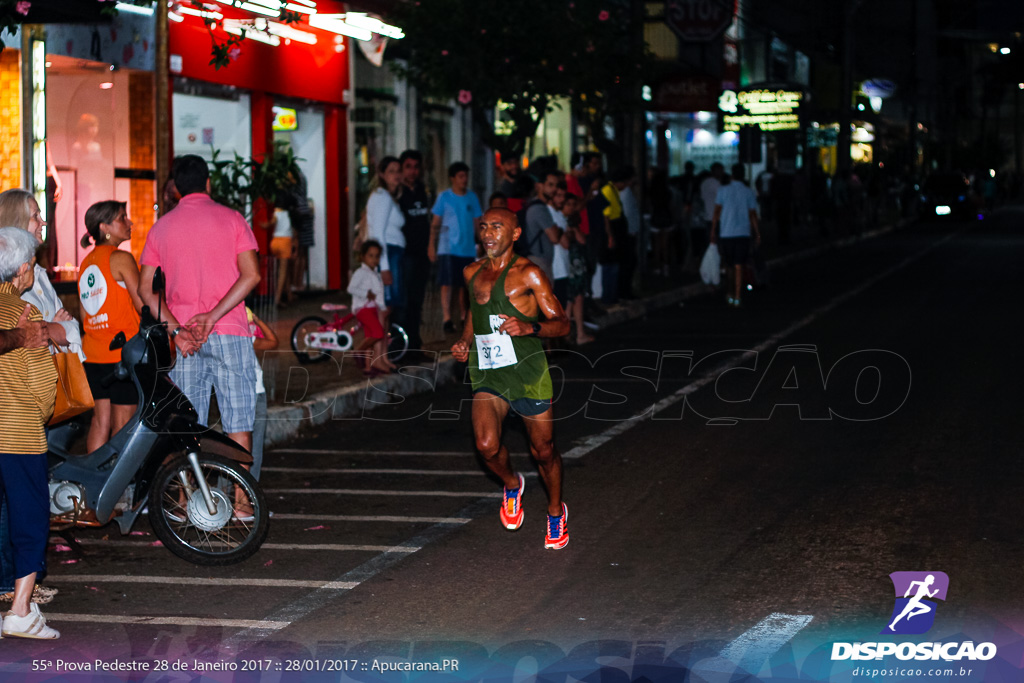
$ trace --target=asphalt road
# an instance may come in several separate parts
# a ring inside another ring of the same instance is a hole
[[[571,541],[563,551],[543,550],[545,496],[528,456],[521,425],[510,418],[504,439],[527,478],[524,527],[512,534],[496,520],[500,485],[484,471],[473,450],[467,388],[456,386],[414,397],[385,397],[361,419],[342,420],[267,455],[262,481],[275,514],[266,547],[246,563],[218,570],[191,566],[157,545],[144,519],[127,538],[113,527],[79,532],[86,556],[51,547],[49,583],[62,591],[45,611],[64,637],[56,643],[3,640],[0,657],[20,671],[58,659],[186,662],[166,680],[197,678],[195,661],[236,663],[258,659],[257,672],[211,673],[209,680],[534,680],[635,680],[682,680],[687,666],[692,680],[727,680],[737,665],[768,680],[852,680],[853,662],[827,662],[834,641],[878,640],[893,611],[892,571],[941,571],[951,579],[930,633],[907,639],[995,641],[1003,680],[1019,680],[1024,629],[1020,503],[1024,488],[1016,429],[1021,419],[1020,295],[1024,295],[1024,210],[1009,208],[976,223],[919,224],[775,271],[770,289],[751,293],[739,311],[710,295],[606,331],[592,346],[552,354]],[[382,673],[372,662],[437,662],[451,658],[460,660],[459,674]],[[996,680],[976,671],[950,680]]]

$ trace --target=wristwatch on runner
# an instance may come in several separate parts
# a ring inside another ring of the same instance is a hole
[[[530,336],[538,337],[541,330],[541,325],[537,322],[532,322],[532,331]]]

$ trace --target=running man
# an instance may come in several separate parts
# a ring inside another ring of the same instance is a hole
[[[939,591],[938,587],[933,591],[929,592],[928,588],[934,583],[935,579],[934,575],[929,574],[924,581],[915,581],[910,583],[904,597],[907,598],[914,589],[915,586],[919,586],[917,592],[908,602],[902,611],[892,622],[889,626],[889,631],[894,631],[895,624],[906,616],[907,621],[913,617],[919,615],[924,614],[932,610],[932,607],[921,603],[922,599],[926,597],[934,597]]]
[[[523,417],[532,452],[548,495],[548,519],[545,548],[560,549],[568,544],[567,507],[561,499],[562,461],[553,441],[552,384],[540,337],[562,337],[569,332],[569,322],[543,271],[528,259],[517,257],[511,246],[522,231],[513,212],[499,208],[489,210],[482,216],[480,237],[486,256],[466,267],[463,272],[470,295],[470,312],[461,337],[452,347],[453,356],[460,362],[468,361],[473,391],[472,418],[476,445],[486,464],[504,483],[504,495],[500,513],[501,522],[508,530],[517,530],[525,518],[521,505],[524,477],[512,469],[508,451],[502,444],[502,424],[510,408]]]

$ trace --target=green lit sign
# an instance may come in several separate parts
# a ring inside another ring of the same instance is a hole
[[[805,94],[801,91],[759,89],[746,91],[724,91],[719,99],[719,108],[723,114],[723,126],[725,131],[738,131],[745,126],[757,126],[763,131],[796,130],[800,128],[798,110]]]

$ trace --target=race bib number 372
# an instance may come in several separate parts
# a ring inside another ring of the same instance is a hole
[[[478,353],[478,363],[481,370],[495,369],[516,364],[517,360],[515,350],[511,336],[499,333],[494,333],[487,335],[476,335],[475,339]]]

